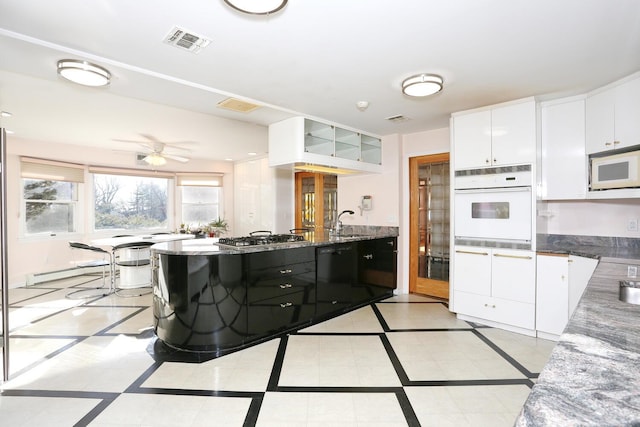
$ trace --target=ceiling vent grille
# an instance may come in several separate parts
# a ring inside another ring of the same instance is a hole
[[[250,112],[260,107],[260,106],[249,102],[240,100],[235,98],[228,98],[218,103],[218,107],[226,109],[237,112],[246,113]]]
[[[385,119],[395,123],[397,123],[404,122],[410,120],[410,119],[402,115],[397,115],[395,116],[390,116]]]
[[[176,26],[168,33],[164,40],[165,43],[172,45],[183,50],[186,50],[197,54],[210,43],[210,40],[182,28]]]

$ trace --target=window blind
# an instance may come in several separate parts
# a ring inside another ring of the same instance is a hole
[[[89,166],[89,173],[102,174],[120,175],[129,176],[135,176],[155,178],[161,178],[172,179],[175,177],[175,173],[144,170],[134,169],[115,168],[107,167],[93,166]]]
[[[48,160],[26,157],[21,157],[21,178],[38,179],[69,182],[84,183],[85,169],[84,165],[52,161]]]
[[[223,174],[219,173],[176,173],[177,185],[180,186],[197,186],[218,187],[222,187],[223,183]]]

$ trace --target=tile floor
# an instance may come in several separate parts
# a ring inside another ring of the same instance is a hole
[[[92,286],[91,277],[78,277],[10,291],[11,359],[11,379],[2,385],[0,397],[0,426],[251,426],[272,427],[317,426],[511,426],[555,343],[459,321],[441,301],[413,295],[397,296],[243,350],[200,363],[165,361],[155,352],[152,325],[151,295],[129,298],[112,295],[96,299],[72,300],[65,298],[70,289]]]

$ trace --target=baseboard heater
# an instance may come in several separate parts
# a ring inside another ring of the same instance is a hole
[[[89,274],[102,274],[103,268],[107,268],[106,272],[109,273],[108,269],[109,263],[105,261],[97,261],[80,264],[79,265],[65,269],[38,273],[27,274],[26,281],[26,286],[31,286],[37,284],[55,280]]]

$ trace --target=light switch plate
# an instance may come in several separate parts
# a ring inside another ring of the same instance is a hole
[[[637,266],[628,266],[628,270],[627,277],[630,278],[636,278],[637,276]]]

